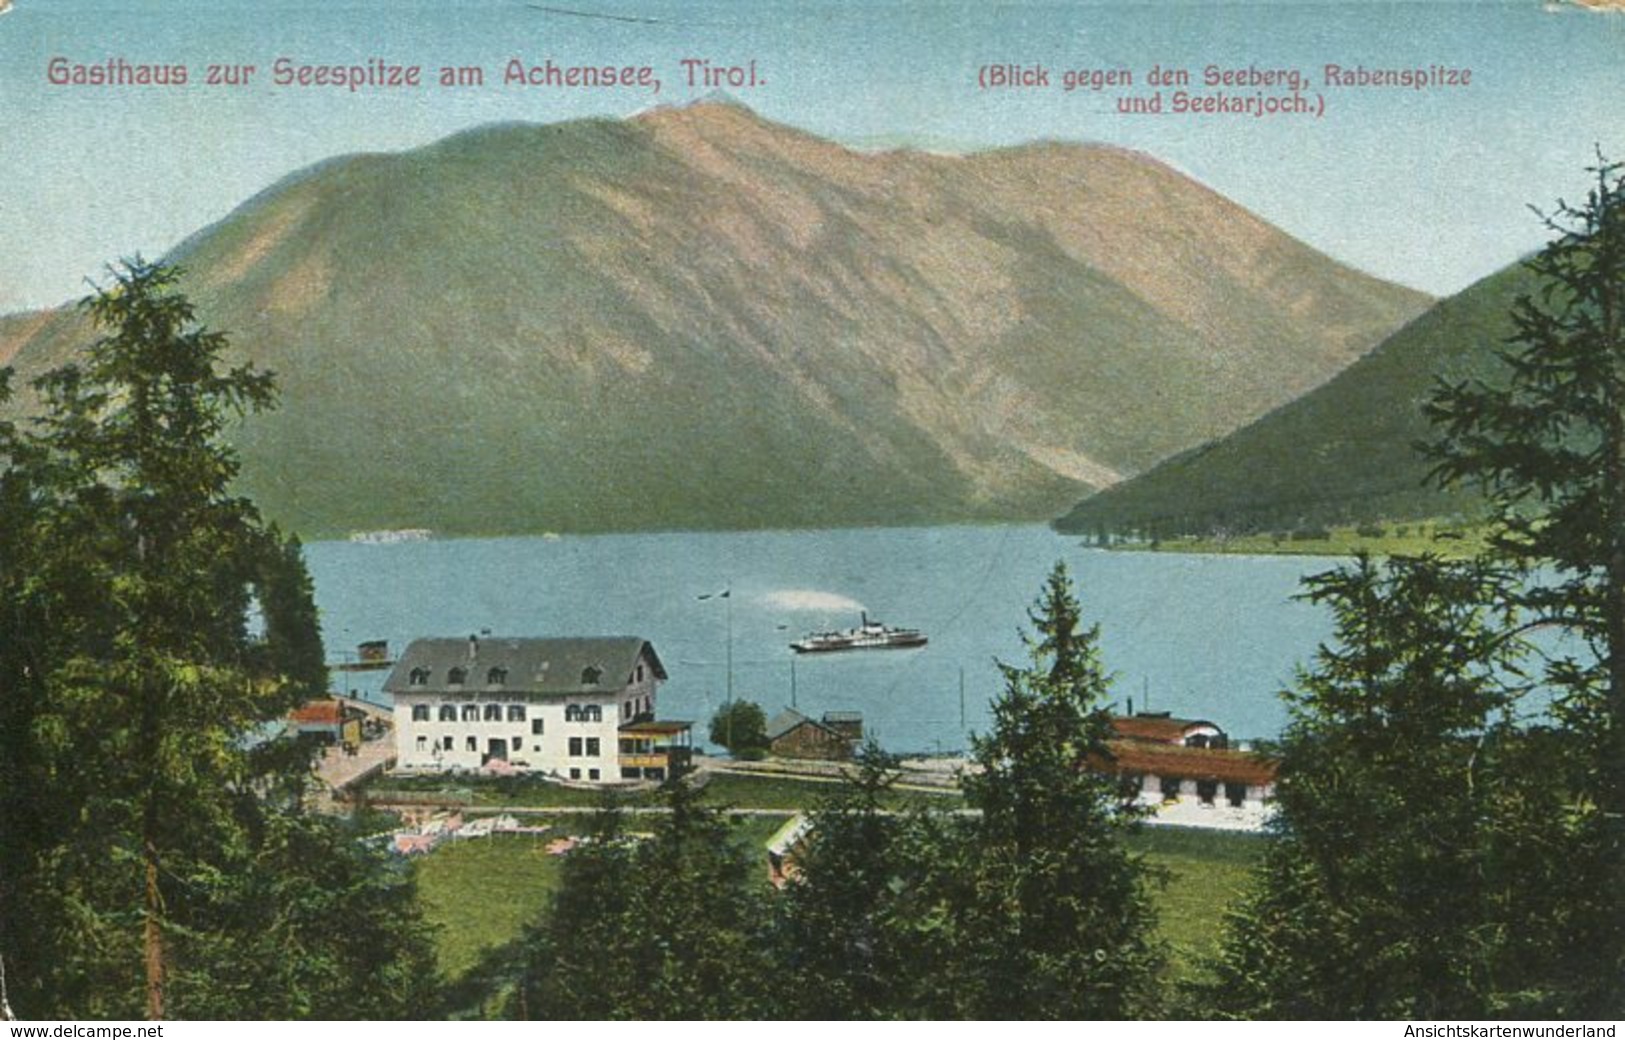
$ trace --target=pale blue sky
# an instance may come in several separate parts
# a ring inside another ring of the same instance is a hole
[[[646,20],[620,21],[539,11],[520,0],[362,2],[19,0],[0,20],[0,312],[61,302],[84,292],[83,279],[120,254],[158,255],[284,175],[337,153],[410,148],[482,122],[631,114],[653,103],[681,103],[706,92],[680,83],[682,57],[756,62],[766,85],[734,94],[764,116],[847,142],[916,142],[933,148],[978,148],[1046,138],[1117,143],[1152,153],[1339,259],[1434,293],[1452,292],[1538,246],[1544,235],[1525,206],[1584,191],[1583,167],[1596,146],[1625,157],[1625,16],[1550,9],[1537,0],[1502,3],[760,3],[661,3],[656,0],[560,0],[542,5]],[[979,91],[977,67],[991,61],[1042,62],[1051,68],[1125,66],[1141,77],[1154,62],[1200,71],[1205,64],[1302,67],[1318,90],[1323,65],[1471,67],[1470,88],[1438,91],[1378,90],[1327,92],[1324,119],[1118,115],[1111,94]],[[480,90],[353,93],[273,87],[268,68],[283,54],[303,63],[347,64],[375,57],[426,66],[479,64],[489,77]],[[52,87],[45,72],[54,55],[77,61],[184,62],[198,78],[207,62],[254,63],[261,71],[248,88]],[[635,90],[569,91],[501,86],[501,68],[513,56],[529,62],[652,64],[665,83],[658,98]]]

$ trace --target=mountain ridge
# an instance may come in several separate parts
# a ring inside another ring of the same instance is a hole
[[[1516,298],[1536,291],[1535,278],[1520,261],[1484,278],[1455,295],[1439,301],[1354,364],[1314,390],[1226,436],[1165,460],[1149,471],[1083,500],[1056,523],[1060,530],[1073,532],[1216,536],[1353,524],[1476,516],[1483,511],[1483,499],[1468,489],[1441,491],[1427,481],[1430,465],[1414,447],[1435,436],[1421,409],[1439,380],[1498,382],[1506,373],[1497,353],[1514,331],[1509,312]]]
[[[338,156],[283,178],[172,251],[203,319],[233,336],[234,350],[278,372],[285,408],[237,429],[246,487],[273,515],[310,534],[411,525],[461,533],[1049,519],[1088,490],[1130,475],[1325,381],[1428,302],[1424,295],[1345,268],[1155,159],[1120,148],[1046,142],[953,158],[912,151],[859,153],[730,104],[710,103],[616,119],[474,127],[410,152]],[[26,373],[65,359],[85,331],[62,315],[1,339]]]

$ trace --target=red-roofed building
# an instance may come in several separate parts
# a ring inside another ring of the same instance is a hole
[[[1139,776],[1176,777],[1189,781],[1258,788],[1272,787],[1276,778],[1277,765],[1273,760],[1245,751],[1152,744],[1147,742],[1115,740],[1107,744],[1110,765],[1114,772]],[[1232,804],[1238,804],[1243,796],[1238,791]]]
[[[1228,746],[1228,738],[1216,724],[1203,720],[1175,718],[1166,713],[1120,716],[1113,716],[1112,723],[1116,736],[1122,739],[1167,744],[1183,745],[1197,748],[1214,747],[1222,748]]]
[[[352,724],[354,742],[359,742],[359,712],[349,709],[340,701],[333,697],[306,703],[293,711],[287,718],[296,735],[325,743],[338,743],[345,739],[346,724]]]
[[[290,715],[290,720],[298,726],[336,726],[342,723],[343,719],[342,707],[336,700],[328,699],[308,703],[294,710]]]
[[[1117,737],[1108,741],[1104,755],[1091,756],[1090,767],[1135,781],[1138,803],[1151,810],[1153,822],[1248,830],[1260,829],[1268,816],[1267,802],[1273,797],[1278,765],[1273,759],[1251,752],[1229,749],[1227,736],[1215,725],[1207,721],[1143,715],[1112,718]]]

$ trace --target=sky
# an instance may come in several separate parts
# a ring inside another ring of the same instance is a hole
[[[756,79],[727,92],[765,117],[856,146],[965,151],[1047,139],[1112,143],[1149,152],[1346,264],[1438,295],[1454,292],[1538,247],[1547,235],[1529,207],[1583,194],[1596,149],[1625,158],[1625,13],[1601,14],[1558,3],[1201,2],[1075,3],[824,2],[664,3],[653,0],[439,0],[252,0],[18,0],[0,19],[0,313],[74,300],[109,260],[136,253],[158,256],[286,175],[341,153],[406,150],[481,123],[630,115],[656,104],[682,104],[710,94],[710,84],[686,82],[683,59],[756,68]],[[480,67],[484,86],[390,88],[277,85],[273,73],[279,57],[292,65],[417,64],[432,82],[443,65]],[[1170,112],[1177,89],[1210,100],[1286,95],[1285,87],[1202,84],[1207,67],[1243,75],[1279,68],[1302,72],[1310,115]],[[503,70],[515,58],[522,64],[651,66],[661,88],[504,85]],[[186,65],[185,87],[53,84],[51,61],[61,66]],[[1468,83],[1389,87],[1327,86],[1326,65],[1373,70],[1471,70]],[[1067,70],[1127,70],[1133,87],[1065,90]],[[1048,84],[1009,88],[983,85],[987,68],[1009,64],[1046,73]],[[207,86],[208,65],[255,65],[245,85]],[[1187,71],[1189,87],[1150,85],[1152,68]],[[1163,114],[1118,111],[1162,94]]]

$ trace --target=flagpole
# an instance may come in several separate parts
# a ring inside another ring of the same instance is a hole
[[[731,704],[733,699],[733,632],[731,582],[719,594],[706,593],[696,597],[703,601],[710,600],[714,597],[726,600],[726,645],[725,649],[726,691],[725,704]]]

